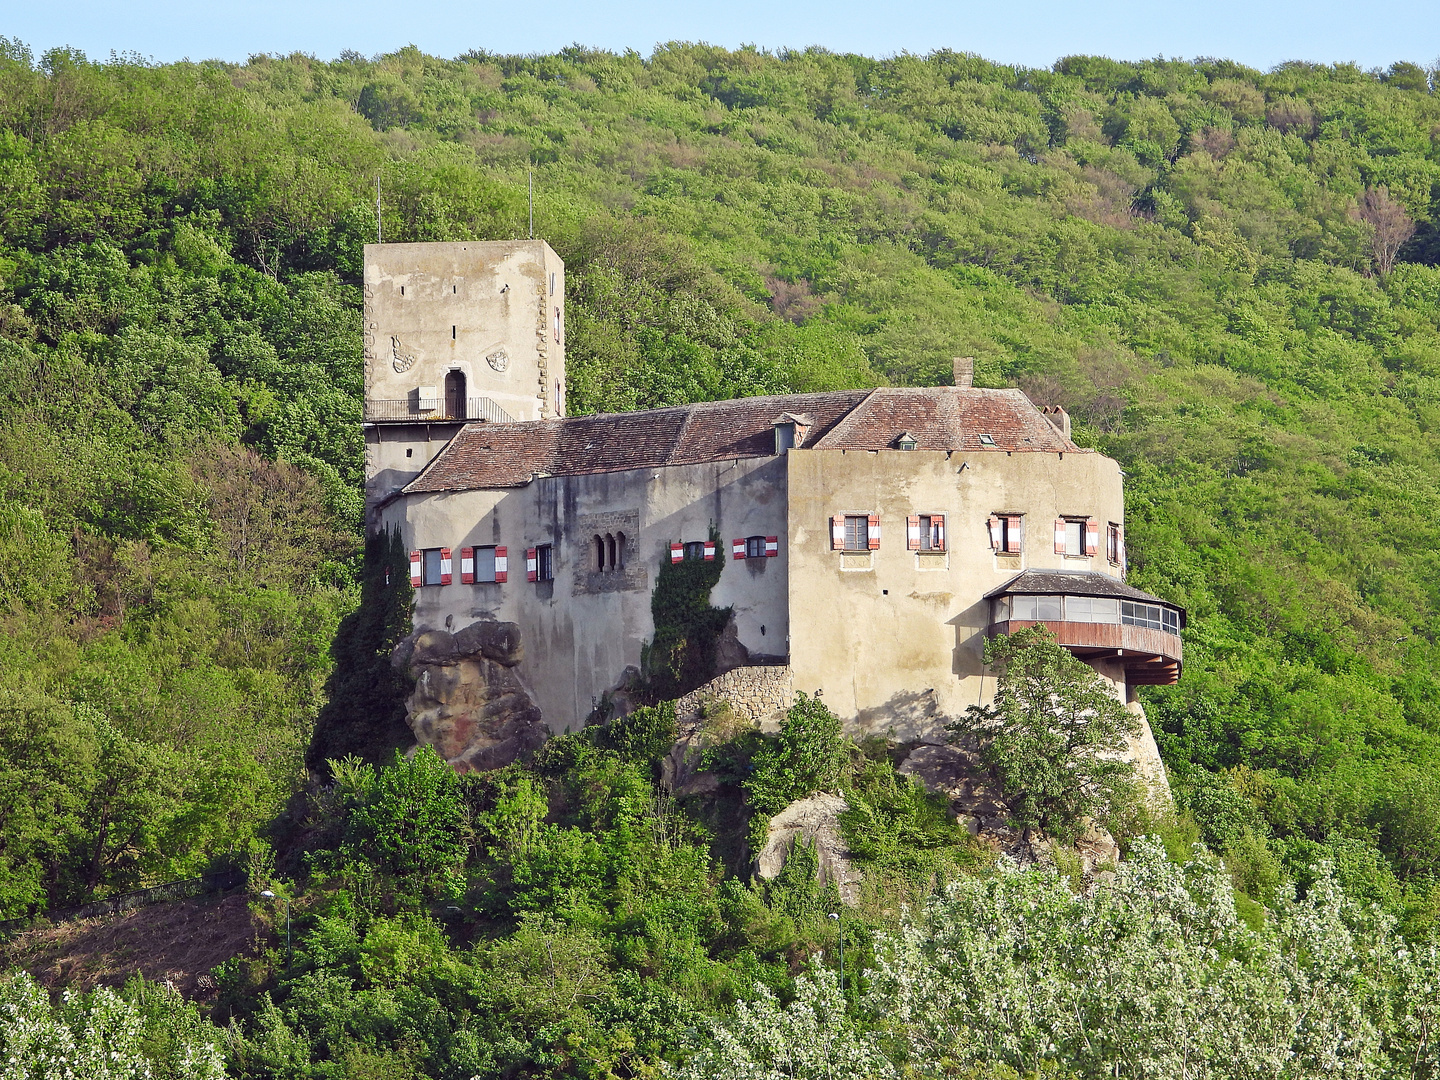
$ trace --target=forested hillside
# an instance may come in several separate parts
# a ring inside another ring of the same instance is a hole
[[[1286,64],[1266,74],[1230,63],[1063,58],[1050,70],[1004,67],[956,52],[878,60],[815,50],[774,55],[675,43],[644,57],[572,49],[553,56],[256,57],[244,64],[95,63],[63,49],[36,56],[10,41],[0,55],[0,916],[20,916],[263,852],[274,820],[306,783],[305,756],[331,671],[331,640],[360,597],[360,246],[385,241],[516,237],[526,232],[526,170],[535,172],[535,229],[567,260],[571,411],[616,410],[778,391],[948,382],[952,355],[974,355],[979,385],[1016,385],[1075,416],[1078,437],[1125,467],[1132,582],[1189,608],[1184,680],[1146,697],[1183,815],[1252,901],[1283,905],[1286,881],[1307,887],[1321,858],[1333,860],[1344,888],[1425,936],[1440,918],[1440,540],[1440,105],[1425,69]],[[691,866],[693,893],[633,955],[618,910],[590,919],[517,884],[485,910],[522,928],[517,957],[561,920],[577,971],[668,972],[665,992],[704,1012],[753,974],[772,983],[825,938],[814,898],[763,915]],[[628,865],[637,824],[591,788],[571,794],[569,865]],[[472,796],[509,875],[537,850],[493,815],[525,811],[529,778]],[[640,1075],[676,1044],[653,1040],[614,1051],[592,1074]],[[566,1070],[522,1041],[473,1068]],[[438,930],[393,924],[391,960]],[[540,779],[613,776],[583,755]],[[635,984],[621,996],[635,1015],[662,1007]],[[663,959],[678,940],[695,953],[682,978]],[[524,963],[495,945],[479,967]]]

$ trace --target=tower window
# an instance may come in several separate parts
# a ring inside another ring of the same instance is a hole
[[[407,458],[413,457],[413,448],[407,448],[405,453]]]
[[[457,327],[454,325],[452,325],[452,340],[456,340],[457,332]]]

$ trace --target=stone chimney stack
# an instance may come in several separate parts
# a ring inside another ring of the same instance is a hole
[[[969,388],[973,386],[974,366],[974,357],[954,357],[953,362],[954,386],[962,388]]]

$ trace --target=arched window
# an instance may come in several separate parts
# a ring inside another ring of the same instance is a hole
[[[604,538],[597,534],[594,537],[595,561],[595,570],[603,572],[606,568],[606,548]]]
[[[618,565],[617,559],[616,542],[615,538],[613,534],[607,534],[606,539],[607,555],[608,561],[607,566],[609,570],[614,571]]]
[[[622,532],[615,535],[614,561],[614,565],[616,569],[623,569],[625,562],[625,544],[626,540],[625,536]]]

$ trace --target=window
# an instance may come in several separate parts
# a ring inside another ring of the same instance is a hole
[[[1160,630],[1176,635],[1180,634],[1179,613],[1171,609],[1158,606],[1126,601],[1121,601],[1121,622],[1126,625],[1131,625]]]
[[[496,564],[497,548],[492,546],[474,548],[474,581],[479,582],[496,582]]]
[[[550,544],[536,546],[536,581],[548,581],[553,579],[553,548]]]
[[[745,558],[762,558],[766,557],[766,538],[763,536],[752,536],[745,539]]]
[[[989,532],[992,550],[1002,554],[1019,554],[1022,549],[1022,515],[1008,515],[996,514],[989,517]]]
[[[978,436],[981,446],[992,448],[996,446],[996,442],[992,434],[981,434]]]
[[[778,456],[795,445],[795,423],[783,423],[774,425],[775,441],[775,452]]]
[[[907,432],[899,436],[895,443],[897,449],[904,451],[912,451],[916,450],[918,443],[914,436]]]
[[[1107,532],[1107,542],[1106,551],[1108,561],[1114,565],[1120,565],[1123,560],[1123,528],[1118,523],[1108,523]]]
[[[921,515],[919,520],[920,550],[925,551],[939,551],[944,550],[944,515]]]
[[[552,297],[555,293],[556,285],[556,275],[554,271],[549,274],[549,293]]]
[[[698,541],[693,541],[684,543],[684,560],[703,560],[705,556],[705,546],[704,542]]]
[[[1070,555],[1081,555],[1084,551],[1084,521],[1066,519],[1064,526],[1065,532],[1063,543],[1063,553]]]
[[[846,515],[844,519],[844,542],[843,549],[847,551],[866,551],[870,549],[869,538],[868,517],[864,515]]]
[[[1076,622],[1109,623],[1113,624],[1119,622],[1118,602],[1115,598],[1066,596],[1064,600],[1065,621]]]
[[[441,585],[442,570],[441,549],[436,549],[426,549],[423,553],[423,585]]]
[[[625,537],[623,533],[595,535],[592,542],[592,549],[594,554],[593,569],[599,572],[615,572],[623,568],[625,556]]]

